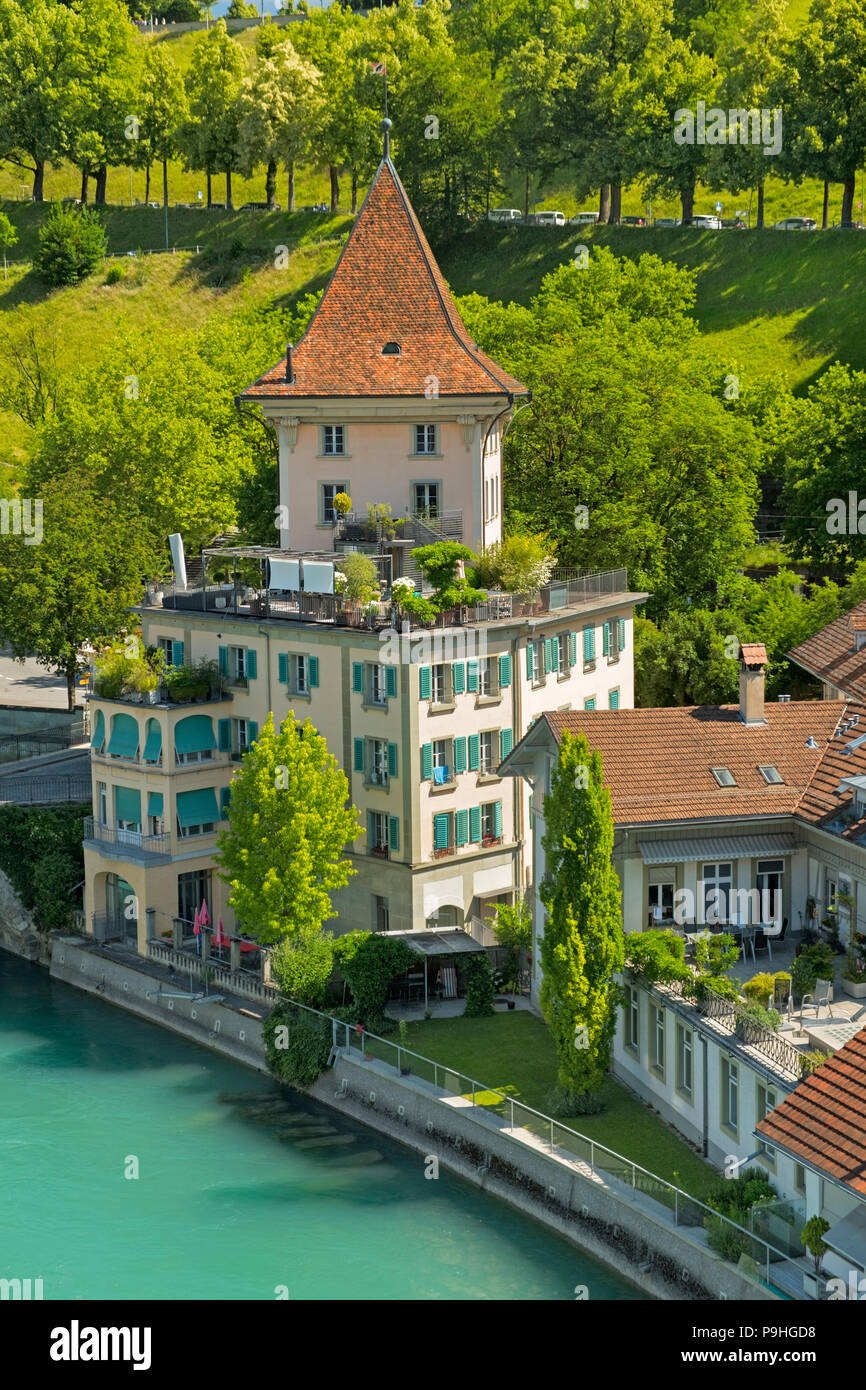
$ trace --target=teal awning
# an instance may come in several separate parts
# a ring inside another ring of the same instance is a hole
[[[107,751],[109,755],[133,758],[137,756],[139,741],[139,733],[137,721],[131,716],[126,714],[118,714],[113,717],[111,735]]]
[[[116,819],[141,825],[141,799],[139,790],[116,786],[114,790]]]
[[[177,811],[177,819],[182,827],[216,822],[220,819],[215,789],[209,787],[178,793],[176,797]]]
[[[96,714],[92,737],[92,746],[96,751],[101,751],[105,738],[105,724],[103,712],[100,708]]]
[[[185,754],[216,749],[217,745],[214,733],[213,720],[207,715],[193,715],[180,720],[175,727],[174,735],[176,753]]]
[[[162,735],[159,723],[155,719],[148,720],[146,739],[143,755],[144,762],[158,763],[161,755],[162,747]]]
[[[163,813],[164,798],[162,792],[150,792],[148,796],[148,801],[147,812],[148,816],[156,816],[161,817]]]

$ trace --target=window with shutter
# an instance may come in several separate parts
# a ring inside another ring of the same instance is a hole
[[[466,688],[466,683],[465,664],[462,662],[455,662],[452,667],[453,689],[455,695],[464,693]]]
[[[573,631],[568,633],[568,660],[570,668],[575,666],[577,659],[577,634]]]
[[[259,727],[257,722],[250,720],[248,723],[248,739],[250,745],[255,742],[258,738]]]
[[[396,698],[397,692],[397,673],[395,667],[389,666],[386,669],[386,698]]]
[[[288,684],[289,676],[289,670],[288,655],[285,653],[279,653],[278,658],[278,681],[282,684]]]
[[[450,845],[450,824],[451,818],[449,813],[442,813],[434,816],[434,850],[441,851],[447,849]]]
[[[507,654],[502,654],[499,660],[499,682],[501,688],[505,688],[511,685],[511,657]]]
[[[419,668],[419,695],[421,700],[430,700],[432,693],[431,667],[427,666],[423,666]]]
[[[464,773],[466,770],[466,761],[467,753],[465,737],[457,737],[454,742],[454,765],[456,774]]]
[[[248,679],[257,679],[257,655],[255,649],[247,649],[246,655],[245,672]]]
[[[481,806],[475,806],[470,808],[469,813],[469,839],[471,843],[478,843],[481,839]]]
[[[354,693],[363,693],[363,663],[359,662],[352,662],[352,689]]]
[[[614,710],[619,710],[619,703],[620,693],[618,688],[610,691],[609,694],[609,709]]]
[[[534,645],[528,641],[526,648],[526,676],[529,681],[534,680],[535,670],[535,654]]]
[[[392,853],[399,853],[400,843],[400,823],[397,817],[391,816],[388,821],[389,831],[389,848]]]
[[[618,649],[620,652],[624,651],[626,642],[626,621],[622,618],[618,620]]]
[[[421,747],[421,774],[422,780],[431,780],[433,773],[433,752],[432,743],[427,743]]]
[[[479,667],[477,658],[468,661],[466,665],[467,691],[478,693],[479,683]]]
[[[497,800],[494,804],[494,835],[497,839],[502,837],[502,802]]]
[[[228,649],[225,645],[218,648],[218,662],[220,671],[227,676],[229,671]]]
[[[319,658],[311,655],[308,660],[308,676],[310,688],[319,686]]]
[[[468,811],[464,809],[456,811],[455,840],[457,845],[461,846],[467,843],[468,839]]]
[[[219,751],[226,752],[231,751],[231,719],[222,719],[218,721],[218,743]]]
[[[388,746],[387,760],[388,764],[388,773],[389,777],[396,777],[398,769],[398,745],[389,741]]]
[[[184,641],[172,641],[172,664],[175,666],[182,666],[184,663]]]
[[[611,652],[611,623],[606,621],[603,625],[603,655],[608,656]]]
[[[503,729],[501,732],[501,737],[500,752],[502,761],[512,750],[513,744],[513,733],[511,729]]]
[[[220,812],[221,818],[228,818],[231,792],[229,787],[223,787],[220,791]]]
[[[363,738],[356,738],[353,740],[354,752],[354,771],[359,772],[364,772],[365,760],[365,742]]]
[[[468,736],[468,763],[470,771],[478,771],[480,764],[480,736],[476,734]]]
[[[583,628],[583,658],[584,662],[589,662],[595,660],[595,629],[591,625]]]

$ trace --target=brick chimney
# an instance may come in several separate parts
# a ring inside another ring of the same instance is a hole
[[[764,710],[765,683],[765,671],[768,661],[764,644],[754,643],[747,643],[740,646],[739,709],[741,721],[748,726],[765,725],[766,721]]]

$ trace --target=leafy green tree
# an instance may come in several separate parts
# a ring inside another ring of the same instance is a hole
[[[341,972],[351,991],[358,1019],[368,1031],[377,1032],[382,1030],[389,983],[395,976],[403,974],[418,962],[418,954],[404,942],[386,934],[354,931],[335,939],[334,952]]]
[[[539,953],[543,975],[540,998],[541,1008],[553,1036],[559,1060],[558,1081],[565,1090],[576,1095],[600,1089],[608,1063],[620,991],[613,978],[625,961],[619,882],[611,861],[614,833],[609,790],[604,786],[601,754],[591,751],[584,735],[564,733],[552,779],[552,791],[545,801],[546,830],[543,839],[547,869],[539,894],[547,914]]]
[[[127,623],[129,607],[140,599],[147,558],[133,510],[127,503],[119,510],[115,499],[93,495],[84,476],[69,475],[62,487],[30,500],[30,526],[0,535],[0,640],[9,645],[16,660],[30,655],[66,680],[69,710],[74,706],[75,678],[80,650],[85,643],[101,644]],[[37,507],[41,508],[41,540],[31,545],[25,531],[29,529],[34,539],[39,535]]]
[[[231,172],[238,167],[238,96],[245,69],[243,51],[228,35],[225,21],[221,19],[205,33],[197,36],[185,80],[190,116],[179,128],[177,136],[187,167],[204,170],[207,181],[207,206],[212,204],[212,176],[218,171],[226,173],[226,207],[232,208]]]
[[[635,624],[635,674],[636,704],[640,707],[661,707],[732,703],[738,699],[738,646],[735,633],[733,642],[726,644],[725,619],[702,607],[670,612],[659,628],[645,619],[637,618]]]
[[[485,1017],[494,1015],[495,986],[490,962],[486,954],[478,953],[467,957],[464,970],[466,1002],[463,1017]]]
[[[271,952],[271,968],[282,992],[292,999],[309,1007],[318,1008],[323,1004],[334,963],[334,944],[332,934],[301,924],[295,934],[281,939]]]
[[[238,97],[238,148],[240,168],[249,177],[256,165],[266,164],[266,196],[269,209],[275,207],[277,167],[282,162],[289,175],[288,211],[294,211],[294,166],[309,150],[310,130],[320,118],[322,104],[320,74],[310,62],[300,56],[287,40],[272,47],[271,56],[259,56],[256,66],[243,80]]]
[[[4,213],[0,213],[0,248],[2,251],[4,262],[4,274],[6,270],[6,253],[18,240],[18,234],[16,229],[8,217]]]
[[[254,4],[245,2],[247,0],[232,0],[226,12],[226,18],[258,18],[259,12]]]
[[[665,35],[650,55],[633,107],[631,125],[637,162],[644,171],[650,191],[677,195],[680,199],[683,224],[690,224],[694,213],[694,200],[697,183],[704,175],[711,147],[686,139],[681,143],[674,138],[678,112],[689,111],[696,115],[698,101],[704,101],[708,110],[714,105],[718,79],[712,58],[695,50],[688,41]]]
[[[178,154],[176,132],[187,117],[186,92],[181,75],[171,58],[167,46],[163,44],[151,44],[146,49],[143,61],[138,101],[138,140],[132,143],[131,153],[136,167],[144,167],[146,174],[145,203],[150,201],[151,166],[156,162],[162,162],[163,178],[163,205],[168,207],[168,162]]]
[[[533,209],[531,194],[532,183],[548,165],[554,162],[558,130],[557,105],[562,79],[563,54],[533,35],[503,65],[501,97],[503,114],[502,149],[500,156],[504,164],[517,166],[524,174],[524,216],[528,217]]]
[[[271,713],[232,781],[228,823],[218,836],[219,874],[230,887],[229,902],[244,930],[265,944],[321,928],[324,921],[335,916],[330,894],[345,886],[355,871],[343,850],[361,831],[355,808],[348,802],[349,788],[346,776],[309,720],[301,726],[290,713],[277,733]]]
[[[121,0],[77,0],[76,10],[81,22],[78,47],[74,65],[70,147],[69,154],[82,173],[81,201],[86,203],[89,177],[95,175],[95,203],[105,205],[108,166],[126,163],[131,157],[130,147],[135,126],[140,52],[135,29]]]
[[[72,134],[73,84],[72,79],[81,24],[80,15],[55,0],[29,0],[26,5],[17,0],[0,0],[0,158],[32,174],[32,196],[37,203],[44,200],[44,178],[46,165],[59,165],[68,149]]]
[[[55,286],[75,284],[94,272],[101,264],[107,248],[107,235],[99,215],[89,208],[73,209],[58,204],[53,207],[39,230],[39,247],[33,263],[34,272],[49,284]]]
[[[532,932],[532,917],[530,908],[526,901],[521,900],[514,905],[500,904],[495,909],[495,917],[486,919],[491,927],[500,945],[510,950],[510,961],[505,980],[515,987],[522,964],[521,956],[531,954]]]

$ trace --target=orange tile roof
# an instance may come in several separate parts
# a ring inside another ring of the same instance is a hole
[[[743,725],[736,706],[681,707],[656,709],[549,712],[543,716],[558,743],[565,731],[585,734],[592,748],[602,753],[605,783],[610,787],[614,820],[618,825],[662,823],[793,815],[797,812],[821,765],[846,706],[843,701],[806,701],[765,705],[766,725]],[[766,783],[759,765],[775,765],[784,781],[780,786]],[[719,787],[711,768],[729,768],[737,785]],[[811,735],[818,744],[816,750],[805,746]],[[855,759],[844,758],[851,773]],[[866,709],[860,717],[866,733]],[[838,798],[836,812],[845,798]]]
[[[764,665],[768,664],[768,660],[765,645],[760,643],[746,643],[741,645],[740,652],[740,658],[747,665],[751,666]]]
[[[285,381],[285,357],[243,393],[244,400],[344,397],[426,396],[435,377],[439,396],[526,394],[526,388],[473,344],[392,163],[386,158],[380,166],[312,321],[292,353],[294,383]],[[400,344],[400,355],[382,355],[387,341]]]
[[[757,1134],[866,1197],[866,1032],[865,1028],[835,1053],[803,1082],[757,1126]]]
[[[849,615],[849,625],[853,632],[866,631],[866,612],[860,613],[855,608]]]
[[[853,624],[866,619],[866,600],[848,613],[837,619],[787,653],[789,658],[812,674],[842,690],[853,698],[866,699],[866,646],[855,652],[852,632],[863,628],[855,628]]]

